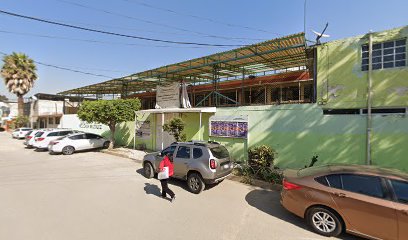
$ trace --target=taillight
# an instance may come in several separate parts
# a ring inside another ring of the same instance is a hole
[[[37,138],[36,141],[42,141],[46,138]]]
[[[212,169],[216,169],[217,167],[217,163],[214,159],[210,159],[210,168]]]
[[[301,189],[301,186],[295,184],[287,181],[286,179],[283,179],[283,188],[286,190],[296,190]]]
[[[33,137],[31,136],[27,136],[27,139],[31,139]]]
[[[59,143],[58,141],[54,142],[54,141],[49,144],[51,145],[55,145]]]

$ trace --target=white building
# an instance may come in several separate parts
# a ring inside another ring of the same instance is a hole
[[[25,107],[26,109],[25,114],[29,116],[30,122],[30,126],[33,128],[57,128],[60,124],[61,117],[65,114],[76,114],[77,109],[84,98],[80,97],[76,97],[57,95],[39,93],[30,98]]]

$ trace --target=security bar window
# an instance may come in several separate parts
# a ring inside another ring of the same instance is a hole
[[[380,69],[384,69],[398,67],[402,67],[406,66],[406,39],[402,39],[400,40],[390,41],[381,43],[373,44],[372,49],[372,69],[375,70]],[[369,47],[367,43],[366,45],[362,45],[362,71],[368,71],[369,65],[368,67],[369,61]]]

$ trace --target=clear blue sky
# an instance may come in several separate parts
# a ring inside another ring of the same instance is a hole
[[[219,44],[248,44],[260,41],[255,39],[270,39],[303,31],[303,14],[304,0],[253,0],[249,1],[221,0],[194,1],[188,0],[117,0],[113,1],[81,0],[2,0],[0,4],[0,10],[91,28],[125,34],[177,41],[197,42]],[[96,77],[52,68],[39,65],[38,70],[39,79],[27,97],[39,92],[46,93],[53,93],[108,80],[112,77],[119,77],[149,69],[230,49],[217,47],[192,48],[187,46],[157,43],[147,41],[110,36],[50,25],[0,14],[0,52],[23,52],[36,61],[107,76],[108,77]],[[333,40],[366,33],[370,30],[377,31],[408,25],[408,0],[307,0],[307,11],[306,32],[308,38],[313,39],[310,29],[321,30],[329,22],[327,33],[332,36],[329,40]],[[13,95],[9,94],[2,82],[0,86],[0,93],[14,99]],[[258,30],[249,29],[242,27],[228,26],[228,24],[247,26]],[[174,10],[177,14],[162,9]],[[245,38],[240,40],[230,38]]]

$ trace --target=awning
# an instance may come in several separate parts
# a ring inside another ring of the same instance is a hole
[[[151,113],[155,114],[160,113],[215,113],[216,111],[216,107],[204,107],[202,108],[171,108],[155,109],[151,109],[135,111],[136,114],[141,113]]]
[[[306,66],[308,65],[307,60],[305,37],[303,32],[270,40],[263,42],[202,57],[164,66],[99,83],[70,90],[58,93],[63,95],[74,94],[130,94],[153,90],[160,84],[183,81],[187,83],[198,83],[196,84],[208,83],[216,79],[224,81],[240,78],[244,75],[255,75],[270,72]]]

